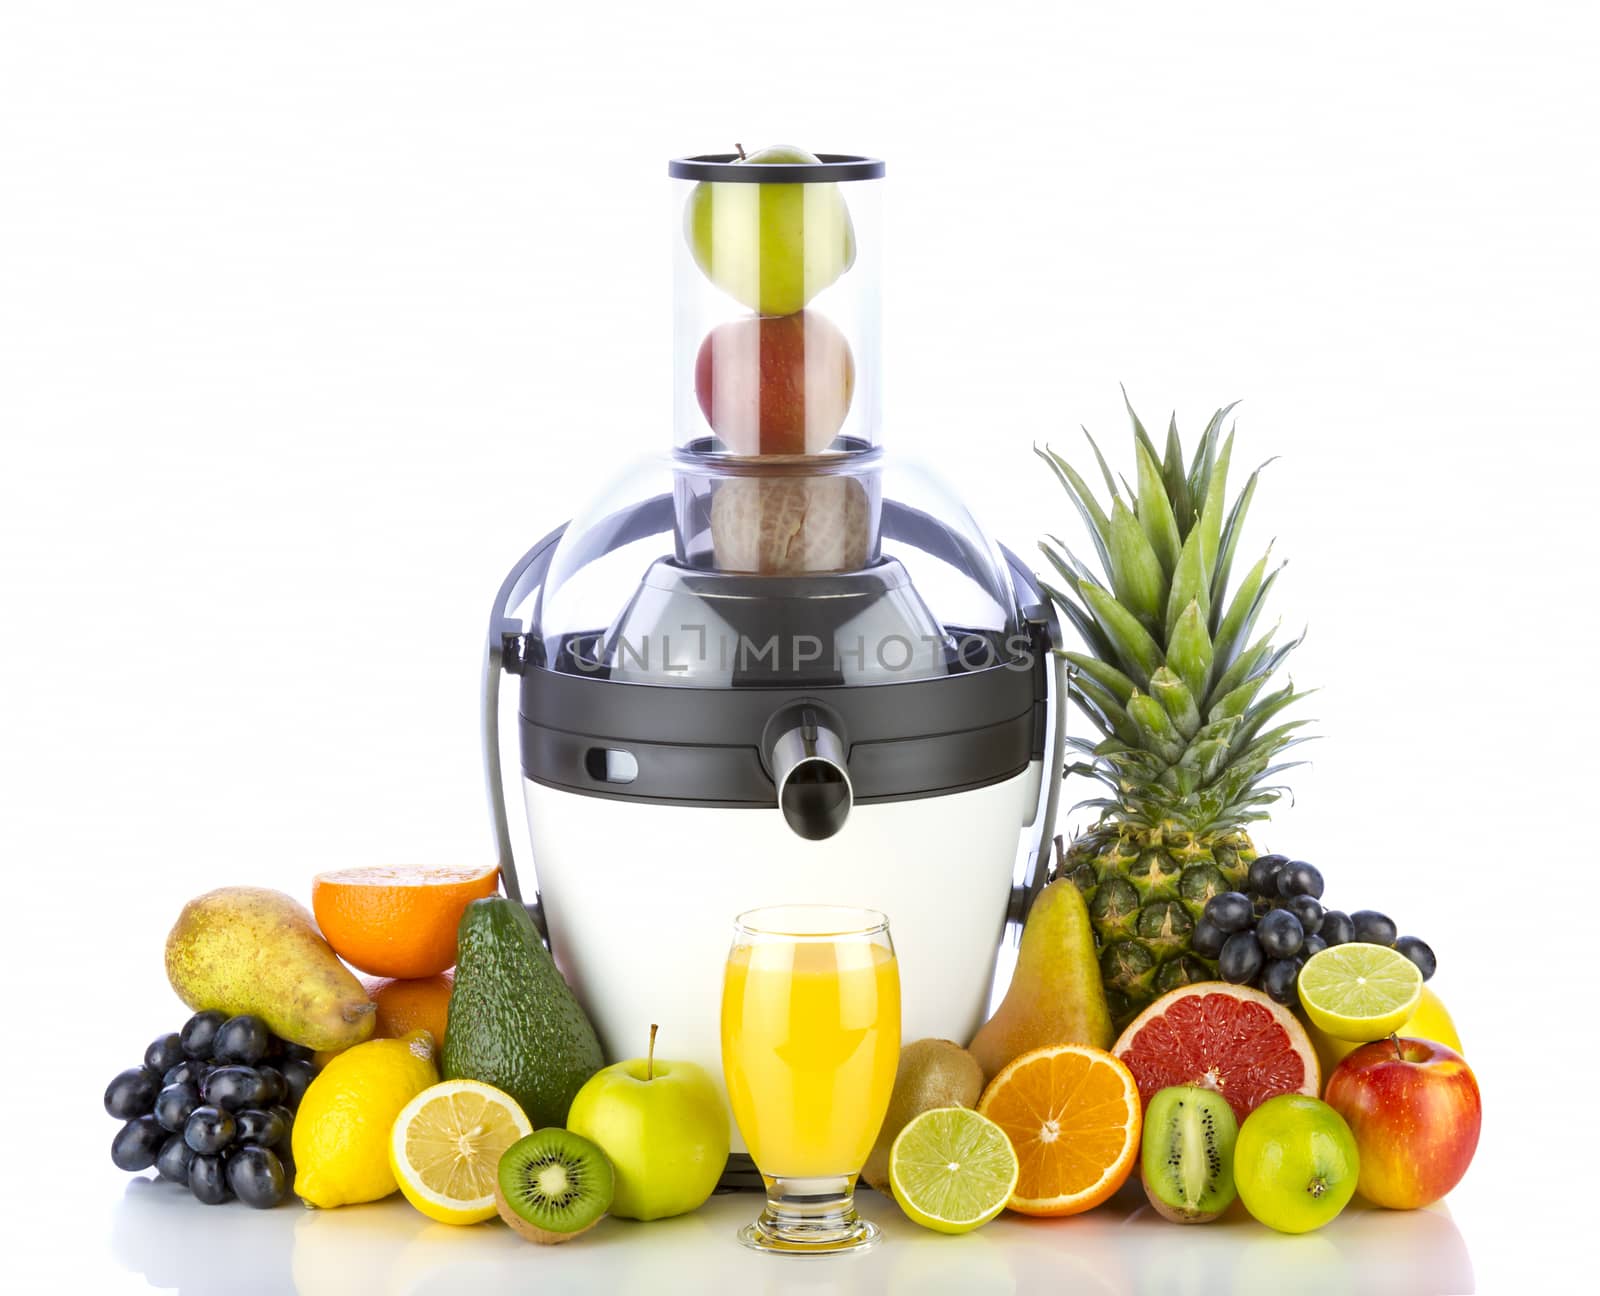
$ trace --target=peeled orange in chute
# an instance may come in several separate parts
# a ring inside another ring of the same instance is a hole
[[[1023,1054],[1000,1071],[985,1090],[976,1109],[1006,1131],[1019,1160],[1019,1177],[1007,1207],[1024,1215],[1063,1216],[1081,1213],[1105,1201],[1125,1182],[1138,1157],[1142,1125],[1141,1104],[1137,1085],[1129,1068],[1110,1054],[1086,1045],[1052,1045]]]
[[[317,875],[312,886],[313,910],[322,935],[343,960],[361,971],[377,976],[413,979],[435,976],[455,965],[458,927],[468,903],[497,893],[499,872],[496,866],[411,866],[343,869]]]

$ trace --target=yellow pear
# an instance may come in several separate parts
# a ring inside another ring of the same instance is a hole
[[[211,891],[186,903],[168,937],[165,954],[168,978],[179,997],[189,1008],[257,1015],[279,1037],[318,1051],[337,1051],[365,1041],[373,1034],[376,1010],[364,988],[323,939],[310,912],[286,894],[263,888],[233,886]]]
[[[1074,882],[1063,878],[1045,887],[1037,897],[1025,923],[1013,977],[1006,996],[990,1020],[981,1027],[968,1047],[983,1069],[986,1084],[1011,1061],[1026,1052],[1047,1045],[1073,1043],[1108,1049],[1115,1037],[1098,963],[1094,934],[1083,897]]]

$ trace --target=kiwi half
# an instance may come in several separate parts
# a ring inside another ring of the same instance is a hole
[[[1152,1207],[1166,1219],[1181,1223],[1204,1223],[1219,1217],[1237,1196],[1233,1173],[1234,1150],[1239,1127],[1228,1101],[1215,1091],[1194,1086],[1174,1086],[1159,1091],[1151,1100],[1145,1113],[1140,1176]]]
[[[504,1152],[498,1164],[495,1198],[499,1215],[521,1236],[539,1244],[554,1244],[569,1240],[596,1224],[608,1210],[614,1195],[613,1167],[601,1149],[591,1142],[562,1128],[547,1127],[517,1141]]]

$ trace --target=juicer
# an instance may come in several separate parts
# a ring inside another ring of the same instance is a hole
[[[771,162],[735,154],[680,158],[670,163],[675,273],[674,446],[640,462],[525,554],[500,586],[490,618],[483,691],[485,767],[504,887],[528,905],[612,1060],[642,1054],[653,1022],[665,1055],[698,1062],[721,1084],[719,1010],[723,970],[734,916],[761,905],[814,903],[874,908],[888,915],[902,980],[902,1037],[968,1040],[986,1015],[1000,946],[1044,881],[1062,781],[1064,693],[1057,617],[1027,565],[991,540],[937,477],[882,445],[878,333],[884,163],[850,154]],[[502,760],[502,676],[516,677],[514,728],[531,851],[521,867],[512,844]]]

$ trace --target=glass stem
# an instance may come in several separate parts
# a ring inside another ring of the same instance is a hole
[[[767,1191],[767,1206],[751,1229],[754,1235],[747,1240],[762,1249],[808,1252],[855,1249],[877,1240],[877,1229],[858,1215],[852,1200],[856,1175],[846,1175],[804,1178],[763,1176]]]

